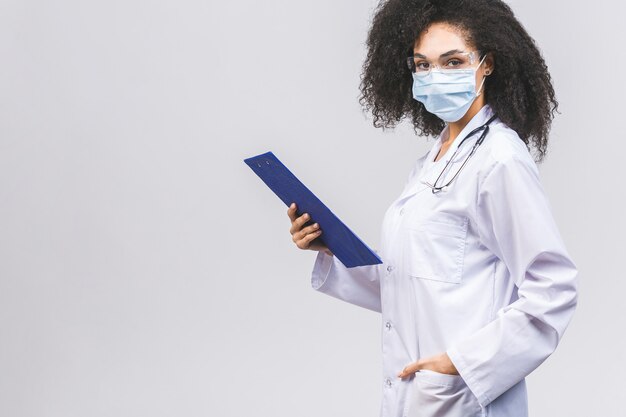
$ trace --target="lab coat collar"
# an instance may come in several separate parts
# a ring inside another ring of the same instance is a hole
[[[489,104],[485,104],[473,118],[466,125],[455,139],[446,152],[445,156],[434,163],[434,159],[441,147],[444,138],[448,138],[449,128],[448,123],[444,128],[439,135],[434,143],[425,159],[420,173],[416,177],[412,179],[411,184],[400,197],[399,200],[405,199],[419,192],[430,189],[424,182],[433,184],[465,136],[473,130],[488,121],[494,114],[493,110]],[[458,153],[454,160],[449,168],[454,169],[455,164],[460,162],[466,153],[462,151]],[[478,139],[479,135],[475,135],[477,139],[471,138],[466,142],[472,142]],[[468,151],[472,146],[467,146]],[[464,147],[470,144],[466,143]]]
[[[436,140],[431,149],[425,162],[424,168],[426,169],[433,165],[445,165],[452,156],[465,136],[470,132],[476,128],[487,122],[494,112],[489,104],[485,104],[478,112],[459,133],[442,158],[436,162],[433,162],[440,149],[444,140],[448,138],[449,132],[449,124],[446,123],[446,125]],[[469,142],[472,139],[468,139]]]

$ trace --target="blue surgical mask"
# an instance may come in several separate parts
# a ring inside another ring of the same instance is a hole
[[[432,69],[428,75],[417,75],[417,73],[413,73],[413,86],[412,90],[414,99],[423,103],[427,111],[437,116],[441,119],[447,122],[453,122],[457,121],[463,117],[475,99],[479,94],[485,80],[484,76],[478,94],[476,91],[476,72],[486,57],[486,54],[476,68],[447,70]]]

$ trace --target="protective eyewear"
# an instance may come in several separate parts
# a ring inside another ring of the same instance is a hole
[[[445,72],[459,70],[470,69],[481,55],[480,51],[472,51],[468,52],[458,51],[451,51],[441,56],[438,63],[433,63],[427,60],[425,56],[418,54],[413,55],[406,58],[407,65],[411,72],[416,73],[418,76],[427,75],[431,72],[433,68],[437,68],[441,71]]]

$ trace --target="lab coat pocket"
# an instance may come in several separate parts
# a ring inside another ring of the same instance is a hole
[[[479,417],[483,415],[482,409],[477,400],[460,375],[453,375],[440,373],[429,370],[419,370],[415,375],[411,403],[406,417],[428,416],[433,417]]]
[[[409,236],[408,271],[410,276],[420,278],[458,284],[461,280],[463,269],[468,222],[468,218],[461,218],[446,216],[438,216],[408,230]]]

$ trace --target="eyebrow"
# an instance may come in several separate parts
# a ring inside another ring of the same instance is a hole
[[[451,50],[440,55],[440,58],[446,57],[457,53],[464,53],[465,51],[454,49],[455,50]],[[425,55],[417,53],[414,53],[414,57],[425,59],[427,58]]]

